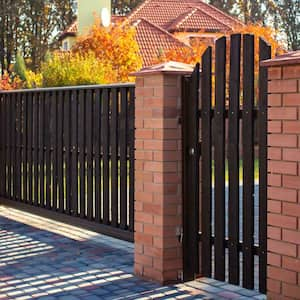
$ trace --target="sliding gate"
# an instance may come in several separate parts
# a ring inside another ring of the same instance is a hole
[[[135,86],[133,84],[87,86],[39,89],[0,92],[0,202],[56,219],[126,240],[133,241],[134,221],[134,113]]]
[[[236,34],[228,40],[225,37],[218,39],[214,48],[209,47],[202,57],[201,70],[198,63],[192,75],[184,78],[183,83],[183,162],[184,223],[183,245],[184,249],[184,280],[191,280],[199,276],[211,277],[251,289],[257,288],[262,292],[266,291],[267,200],[267,71],[263,68],[259,68],[259,61],[270,58],[272,49],[260,38],[258,46],[253,35],[240,35]],[[259,50],[259,58],[255,55]]]

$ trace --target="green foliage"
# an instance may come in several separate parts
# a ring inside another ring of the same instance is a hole
[[[11,64],[16,58],[18,50],[23,54],[28,66],[33,70],[39,69],[41,63],[44,59],[45,53],[50,49],[54,49],[57,39],[57,34],[61,32],[74,20],[75,14],[75,0],[0,0],[0,70],[9,69]]]
[[[126,14],[136,7],[138,5],[144,1],[142,0],[112,0],[112,10],[113,14],[122,15]]]
[[[26,68],[25,61],[22,55],[18,52],[16,57],[16,61],[14,65],[13,69],[15,73],[16,74],[17,74],[22,81],[26,81]]]
[[[107,64],[104,65],[101,61],[96,58],[94,53],[90,52],[83,54],[79,53],[73,54],[54,54],[52,58],[42,64],[41,72],[43,79],[43,87],[49,87],[72,86],[82,85],[103,84],[115,81],[115,79],[106,75],[109,74],[113,74],[111,65]]]

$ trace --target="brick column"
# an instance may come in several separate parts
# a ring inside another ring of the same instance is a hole
[[[136,119],[135,124],[136,128],[135,155],[136,159],[135,166],[135,271],[136,275],[157,281],[163,284],[176,281],[180,278],[182,269],[182,251],[180,242],[176,234],[182,223],[181,150],[181,128],[180,124],[181,88],[181,79],[183,74],[191,73],[192,68],[188,65],[171,62],[144,69],[133,75],[137,76],[136,83]]]
[[[268,173],[268,262],[267,281],[268,299],[300,299],[300,52],[295,52],[262,63],[268,67],[269,81],[269,85],[268,142],[268,156],[269,160]]]

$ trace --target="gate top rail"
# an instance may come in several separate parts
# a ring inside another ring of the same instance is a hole
[[[113,84],[93,85],[69,86],[65,87],[38,88],[30,89],[7,90],[0,90],[0,94],[9,94],[20,93],[41,92],[64,91],[73,90],[81,90],[94,89],[115,88],[124,88],[135,87],[135,83],[117,83]]]

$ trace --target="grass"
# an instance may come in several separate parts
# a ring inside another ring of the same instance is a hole
[[[259,160],[257,159],[255,159],[254,164],[254,178],[255,182],[258,182],[259,180]],[[243,160],[240,160],[239,167],[239,174],[240,184],[244,183],[243,182]],[[225,165],[225,181],[227,185],[229,182],[229,173],[228,160],[226,160]],[[215,176],[215,172],[214,161],[212,161],[212,181],[214,184]]]

